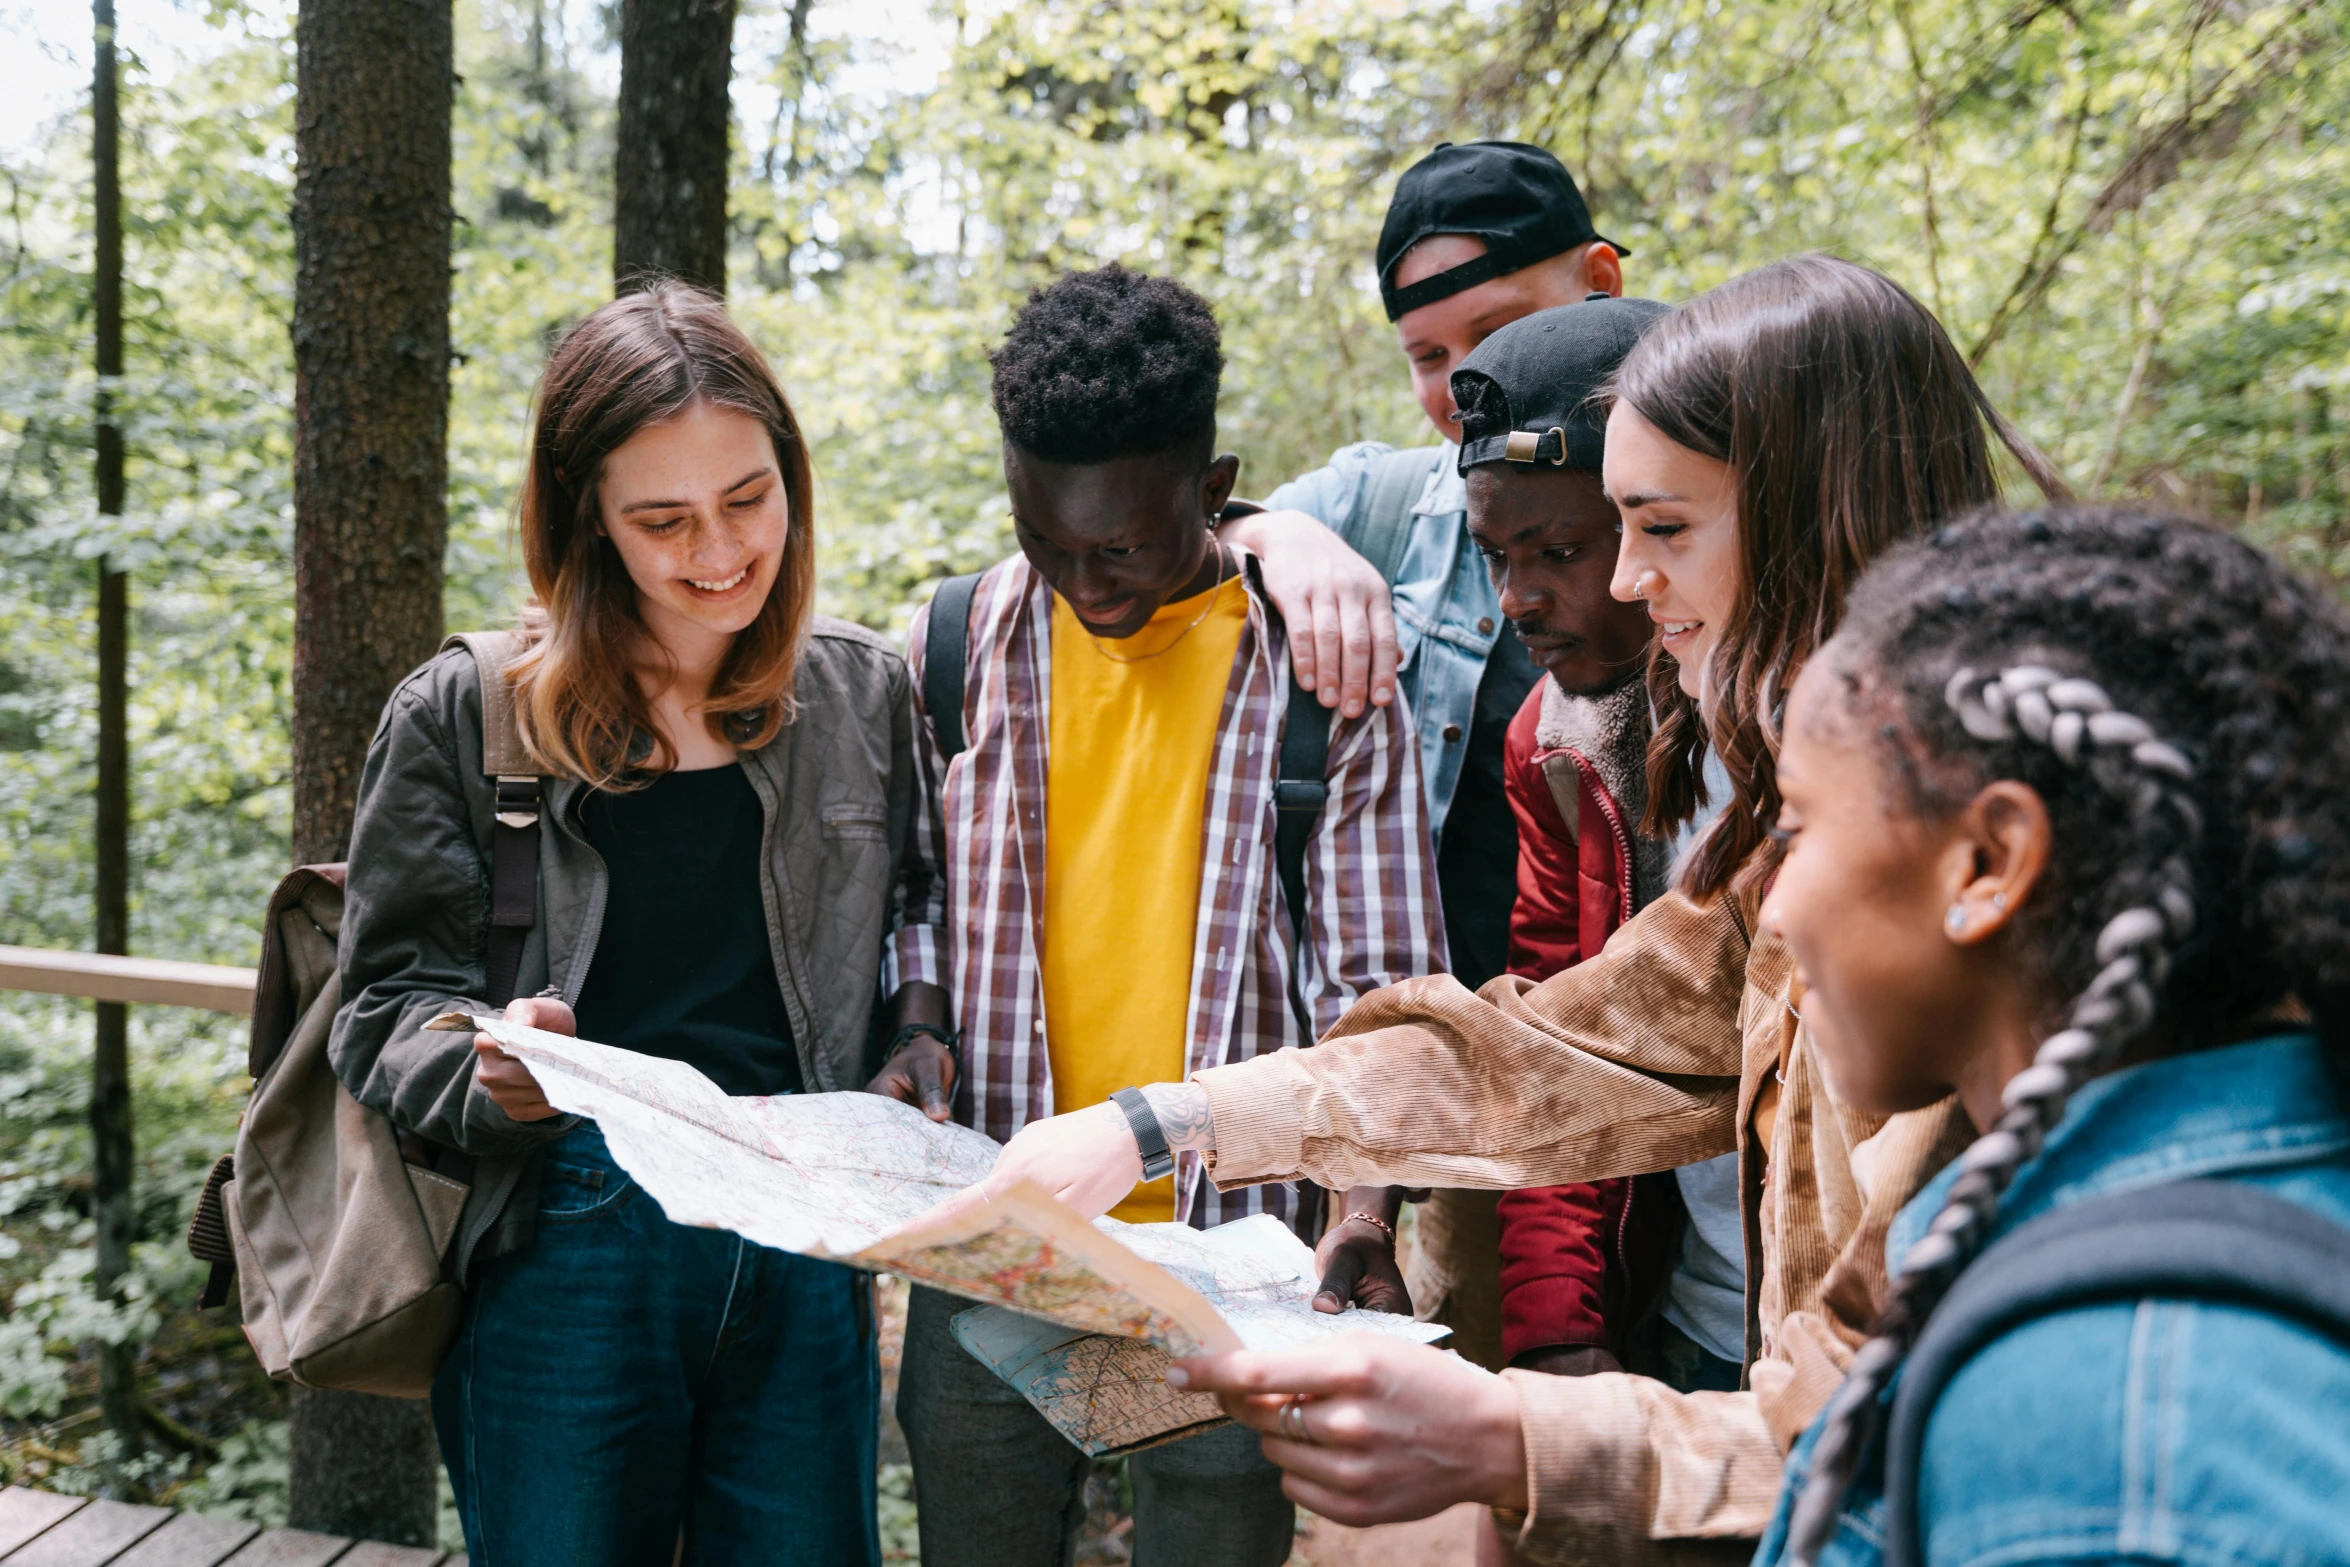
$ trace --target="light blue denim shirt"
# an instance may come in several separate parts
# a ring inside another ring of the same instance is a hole
[[[1503,624],[1496,589],[1467,532],[1465,484],[1457,470],[1458,446],[1450,443],[1424,449],[1431,471],[1413,511],[1413,524],[1392,585],[1400,658],[1399,688],[1409,705],[1420,750],[1429,821],[1439,839],[1461,773],[1479,682]],[[1340,532],[1350,532],[1372,462],[1395,448],[1377,441],[1339,448],[1324,467],[1280,486],[1262,502],[1269,508],[1302,510]]]
[[[2034,1320],[1986,1347],[1947,1386],[1927,1427],[1918,1491],[1924,1559],[1933,1566],[2116,1561],[2221,1564],[2350,1562],[2350,1349],[2292,1320],[2233,1305],[2150,1299],[2075,1310]],[[2244,1180],[2350,1225],[2350,1118],[2316,1037],[2300,1033],[2157,1061],[2102,1078],[2080,1093],[2039,1157],[2018,1172],[1994,1234],[2084,1198],[2204,1176]],[[1856,1486],[1823,1564],[1864,1567],[1882,1560],[1883,1496],[1872,1482]],[[1888,1258],[1899,1259],[1924,1232],[1958,1173],[1953,1166],[1902,1211],[1888,1239]],[[1778,1510],[1756,1562],[1779,1561],[1791,1496],[1819,1430],[1815,1424],[1792,1453]]]

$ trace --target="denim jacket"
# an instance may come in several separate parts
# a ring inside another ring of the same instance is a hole
[[[2119,1560],[2211,1564],[2350,1562],[2350,1348],[2286,1318],[2239,1306],[2145,1299],[2042,1316],[1987,1346],[1947,1386],[1927,1427],[1918,1489],[1924,1559],[1935,1566]],[[1993,1233],[2091,1196],[2204,1176],[2246,1181],[2350,1225],[2350,1114],[2316,1037],[2300,1033],[2155,1061],[2098,1080],[2079,1094],[2038,1158],[2019,1171]],[[1881,1559],[1883,1499],[1872,1480],[1856,1485],[1824,1565],[1870,1567]],[[1898,1258],[1922,1235],[1958,1173],[1953,1165],[1902,1211],[1888,1238],[1888,1258]],[[1793,1449],[1776,1516],[1755,1561],[1771,1565],[1781,1557],[1790,1502],[1820,1428],[1815,1425]]]
[[[1503,624],[1496,589],[1467,532],[1465,484],[1457,469],[1457,444],[1422,448],[1430,470],[1392,586],[1401,665],[1398,679],[1417,733],[1431,831],[1439,838],[1460,777],[1480,679]],[[1338,449],[1326,466],[1280,486],[1263,502],[1268,508],[1302,510],[1350,537],[1373,462],[1395,449],[1381,442],[1363,442]]]

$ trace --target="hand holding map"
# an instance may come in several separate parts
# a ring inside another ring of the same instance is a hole
[[[1168,1356],[1302,1345],[1349,1329],[1373,1329],[1427,1342],[1445,1330],[1381,1312],[1315,1313],[1311,1253],[1275,1219],[1259,1217],[1203,1232],[1181,1225],[1091,1224],[1032,1185],[934,1212],[988,1174],[1000,1149],[990,1138],[876,1094],[846,1093],[730,1098],[691,1066],[532,1028],[500,1017],[449,1013],[430,1026],[482,1032],[529,1066],[551,1105],[598,1121],[614,1158],[674,1222],[730,1230],[760,1244],[891,1274],[1058,1326],[1057,1336],[970,1312],[956,1321],[957,1336],[1087,1452],[1120,1452],[1202,1428],[1222,1418],[1212,1399],[1167,1388],[1159,1377]]]

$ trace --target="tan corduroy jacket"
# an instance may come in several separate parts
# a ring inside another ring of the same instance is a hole
[[[1886,1228],[1901,1206],[1974,1135],[1954,1100],[1887,1120],[1837,1102],[1793,1005],[1792,961],[1780,940],[1754,935],[1762,888],[1747,885],[1704,903],[1669,892],[1620,929],[1599,954],[1539,985],[1507,975],[1472,994],[1447,975],[1409,981],[1366,996],[1318,1046],[1197,1073],[1215,1117],[1211,1173],[1220,1186],[1307,1178],[1336,1189],[1362,1184],[1511,1188],[1667,1170],[1736,1149],[1743,1159],[1749,1390],[1684,1394],[1625,1373],[1571,1378],[1508,1371],[1520,1396],[1531,1505],[1518,1546],[1537,1561],[1635,1562],[1698,1554],[1693,1542],[1755,1538],[1768,1523],[1786,1450],[1824,1404],[1884,1296]]]

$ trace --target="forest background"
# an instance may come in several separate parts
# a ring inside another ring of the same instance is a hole
[[[1628,248],[1628,291],[1676,301],[1762,261],[1820,248],[1885,269],[1939,313],[2000,404],[2085,490],[2196,509],[2338,582],[2350,577],[2350,44],[2342,6],[2188,0],[2071,4],[2018,0],[1291,0],[983,0],[879,8],[849,0],[745,0],[736,36],[730,302],[782,371],[816,453],[824,608],[899,633],[932,580],[1009,550],[985,357],[1026,291],[1064,269],[1118,259],[1195,285],[1216,304],[1229,356],[1220,428],[1257,494],[1355,439],[1425,440],[1368,264],[1393,175],[1437,141],[1506,136],[1552,146],[1583,183],[1600,228]],[[87,109],[52,116],[0,166],[0,944],[85,948],[90,934],[95,559],[109,553],[132,570],[133,951],[240,965],[256,958],[258,909],[289,857],[294,56],[290,5],[207,0],[200,48],[125,64],[128,515],[101,520],[91,493],[90,153]],[[240,1024],[162,1007],[133,1014],[142,1242],[129,1306],[104,1306],[88,1290],[87,1006],[0,992],[0,1472],[71,1488],[90,1470],[86,1343],[110,1335],[144,1344],[159,1407],[187,1437],[149,1458],[153,1493],[266,1513],[282,1434],[231,1330],[198,1321],[179,1229],[245,1091]],[[550,339],[610,293],[615,8],[596,0],[459,0],[447,626],[502,625],[520,600],[510,515],[534,376]]]

